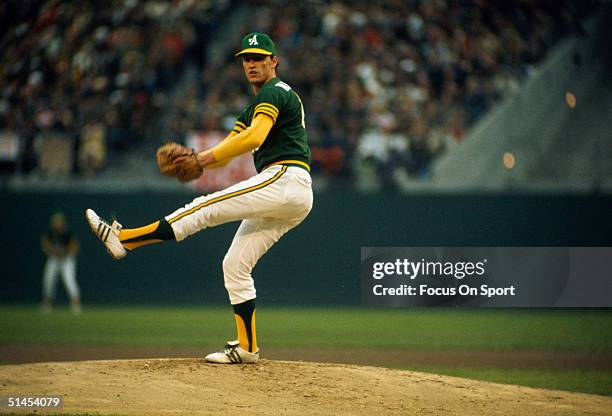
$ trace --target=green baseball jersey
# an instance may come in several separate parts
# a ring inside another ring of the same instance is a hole
[[[303,106],[297,93],[287,84],[275,77],[262,86],[249,105],[242,111],[235,124],[234,131],[239,133],[250,126],[253,119],[259,114],[264,114],[272,118],[274,125],[262,145],[253,152],[255,166],[258,172],[270,165],[277,162],[286,161],[309,166],[311,161],[311,154],[309,149],[305,127],[305,119]]]

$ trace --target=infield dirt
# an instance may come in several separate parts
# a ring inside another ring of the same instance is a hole
[[[250,414],[315,415],[344,414],[349,415],[398,415],[402,414],[445,415],[608,415],[612,414],[612,397],[538,389],[376,367],[284,361],[263,360],[255,365],[213,365],[194,358],[176,359],[113,360],[45,363],[0,366],[0,383],[2,395],[59,394],[64,398],[64,413],[89,412],[118,415],[183,415],[236,414],[245,411]]]

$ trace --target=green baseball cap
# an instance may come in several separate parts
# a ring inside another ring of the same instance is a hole
[[[274,43],[270,37],[266,34],[257,32],[251,32],[245,36],[242,40],[242,50],[235,55],[237,57],[241,55],[250,53],[254,54],[273,55],[275,54],[275,47]]]

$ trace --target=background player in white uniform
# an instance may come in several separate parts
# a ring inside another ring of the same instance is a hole
[[[235,315],[238,339],[227,344],[223,352],[210,354],[205,359],[218,363],[255,363],[259,357],[256,334],[255,315],[256,291],[251,271],[260,258],[288,231],[299,224],[310,212],[312,205],[312,193],[309,167],[311,158],[306,136],[304,111],[300,98],[290,87],[276,76],[277,59],[274,44],[267,34],[251,33],[243,37],[241,50],[235,55],[242,57],[243,70],[256,95],[239,116],[231,133],[216,147],[197,153],[197,161],[203,169],[222,167],[241,153],[252,152],[258,174],[247,180],[220,191],[200,197],[158,221],[140,228],[125,229],[116,221],[109,225],[92,210],[86,210],[86,216],[93,232],[98,236],[115,259],[123,258],[127,252],[148,244],[169,240],[180,241],[206,228],[233,221],[243,220],[222,263],[225,284]]]
[[[77,314],[81,312],[80,299],[80,293],[76,278],[76,255],[78,251],[78,241],[68,229],[66,220],[63,214],[59,213],[54,213],[50,220],[50,229],[41,236],[41,246],[43,251],[47,256],[47,260],[44,268],[42,285],[43,287],[43,310],[47,311],[51,309],[54,303],[56,286],[58,274],[61,275],[64,285],[68,293],[73,313]]]

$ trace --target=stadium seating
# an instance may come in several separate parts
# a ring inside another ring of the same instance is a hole
[[[247,3],[250,12],[235,32],[266,31],[275,39],[280,57],[279,75],[301,94],[307,113],[307,124],[313,151],[313,171],[323,176],[392,186],[404,177],[427,178],[431,161],[459,145],[467,131],[498,101],[515,90],[558,40],[581,30],[579,22],[598,2],[544,1],[536,4],[469,1],[453,2],[396,1],[335,3],[297,2],[290,7],[279,7],[277,1],[263,0]],[[5,29],[0,41],[3,50],[0,71],[0,138],[17,131],[20,151],[14,162],[24,173],[40,170],[40,160],[34,148],[35,137],[46,130],[71,137],[77,147],[71,171],[92,176],[122,154],[156,146],[166,135],[202,129],[216,123],[219,129],[245,105],[250,94],[239,65],[232,65],[235,45],[228,44],[224,60],[207,62],[204,54],[211,30],[221,24],[237,4],[230,2],[143,2],[135,1],[113,2],[113,8],[92,0],[75,4],[52,1],[4,2],[0,7],[0,19]],[[168,107],[176,82],[190,65],[198,70],[197,87]],[[100,123],[94,146],[84,135],[90,123]]]

